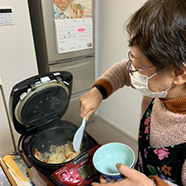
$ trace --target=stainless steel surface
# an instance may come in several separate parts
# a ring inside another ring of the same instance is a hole
[[[86,58],[81,60],[69,62],[53,65],[49,65],[49,69],[51,72],[60,70],[63,71],[68,71],[72,73],[73,77],[73,81],[72,94],[78,93],[84,90],[90,89],[91,86],[95,80],[95,58],[93,57],[89,58]]]
[[[59,61],[67,59],[72,59],[81,56],[94,56],[95,50],[95,43],[94,34],[93,35],[93,48],[78,51],[74,52],[71,52],[60,54],[57,53],[56,44],[55,32],[55,28],[53,14],[53,9],[52,2],[54,1],[48,0],[28,0],[29,8],[30,10],[31,20],[33,27],[33,33],[35,38],[34,40],[36,48],[37,58],[39,62],[39,68],[41,68],[41,72],[43,72],[47,67],[43,65],[47,64],[53,64],[58,62]],[[92,11],[93,23],[93,33],[96,33],[95,32],[95,24],[94,20],[95,14],[95,0],[92,0],[93,3],[92,6],[93,13]]]
[[[73,76],[73,80],[72,97],[70,101],[69,107],[67,111],[62,119],[70,121],[78,125],[81,123],[81,119],[79,115],[79,96],[84,93],[90,90],[92,84],[95,80],[95,37],[94,39],[95,33],[95,0],[92,0],[92,7],[93,29],[93,48],[71,52],[66,53],[58,54],[56,46],[55,26],[53,12],[53,1],[49,0],[28,0],[29,7],[32,26],[37,60],[39,73],[44,73],[50,71],[50,72],[57,71],[67,71],[71,72]],[[94,116],[93,114],[89,121],[90,122],[94,120]]]

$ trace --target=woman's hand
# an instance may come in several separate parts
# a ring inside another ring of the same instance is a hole
[[[102,94],[97,90],[98,89],[94,87],[93,89],[92,89],[88,92],[80,96],[80,115],[83,119],[84,116],[86,116],[86,121],[88,120],[92,113],[96,111],[100,104],[103,98]]]
[[[132,169],[126,166],[121,164],[117,164],[116,166],[119,171],[122,175],[125,175],[125,178],[121,181],[116,182],[112,183],[106,183],[106,180],[102,177],[101,176],[100,181],[102,183],[92,183],[92,186],[99,186],[103,185],[114,186],[153,186],[153,182],[148,177],[134,169]]]

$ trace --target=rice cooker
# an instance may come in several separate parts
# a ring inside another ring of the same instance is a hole
[[[72,142],[74,134],[78,128],[78,126],[70,122],[61,119],[68,107],[71,95],[73,78],[71,73],[66,71],[60,71],[37,75],[22,81],[14,86],[11,92],[10,101],[10,111],[14,126],[17,132],[21,134],[18,143],[17,149],[20,156],[28,168],[29,175],[32,181],[37,186],[42,185],[57,185],[78,186],[90,185],[91,182],[98,179],[99,174],[95,169],[92,162],[92,157],[94,153],[100,146],[87,132],[84,132],[83,136],[81,153],[75,158],[64,163],[57,163],[53,164],[44,162],[39,160],[35,157],[36,148],[40,153],[50,153],[51,146],[58,146],[65,145],[68,141]]]

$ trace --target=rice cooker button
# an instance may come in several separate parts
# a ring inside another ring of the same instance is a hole
[[[71,176],[69,179],[70,182],[73,182],[74,180],[73,176],[72,178]]]
[[[74,174],[74,169],[72,167],[69,171],[70,174]]]
[[[62,181],[64,181],[68,179],[68,173],[65,171],[61,173],[61,177]]]
[[[79,183],[80,181],[80,179],[76,179],[76,182]]]

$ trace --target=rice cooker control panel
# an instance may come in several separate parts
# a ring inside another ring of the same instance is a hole
[[[98,145],[96,146],[88,151],[88,152],[83,153],[72,161],[56,171],[52,175],[52,180],[56,182],[56,183],[60,185],[62,184],[70,186],[84,186],[89,184],[94,180],[98,178],[99,174],[95,168],[94,167],[92,162],[92,158],[94,153],[101,145]]]

